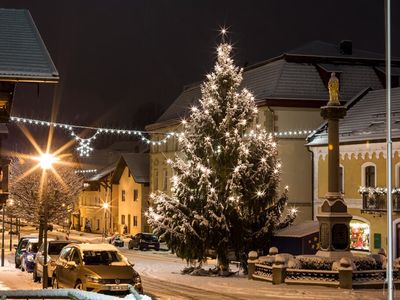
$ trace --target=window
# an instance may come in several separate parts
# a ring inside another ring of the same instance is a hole
[[[375,187],[375,166],[369,166],[365,167],[365,186],[368,187]]]
[[[166,191],[168,186],[168,172],[165,168],[163,171],[163,191]]]
[[[125,201],[125,190],[122,190],[121,195],[121,201]]]
[[[137,216],[133,216],[133,226],[136,226],[134,227],[138,226],[138,217]]]
[[[133,194],[133,201],[138,201],[139,195],[139,194],[137,189],[134,189]]]
[[[125,223],[125,215],[121,215],[121,224],[124,225]]]
[[[78,266],[80,263],[80,257],[77,249],[73,249],[70,257],[70,261],[74,261]]]
[[[158,189],[158,171],[156,168],[154,171],[153,189],[153,191],[157,191]]]
[[[350,223],[350,248],[353,250],[360,250],[369,251],[370,249],[370,225],[365,222],[358,220],[353,219]]]
[[[339,172],[338,176],[339,174],[338,186],[338,190],[340,193],[344,193],[344,168],[343,166],[339,166]]]

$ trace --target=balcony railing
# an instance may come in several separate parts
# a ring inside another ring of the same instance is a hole
[[[362,197],[362,211],[369,212],[387,212],[387,194],[384,189],[376,188],[367,188],[369,189],[360,190]],[[397,191],[392,193],[392,203],[393,211],[400,212],[400,195]]]

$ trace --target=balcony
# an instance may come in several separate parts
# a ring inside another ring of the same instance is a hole
[[[360,188],[360,193],[362,196],[362,212],[367,213],[383,213],[387,211],[387,196],[386,189],[382,188]],[[392,193],[392,203],[394,212],[400,212],[400,194],[397,188]]]

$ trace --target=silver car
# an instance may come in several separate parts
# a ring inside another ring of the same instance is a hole
[[[72,242],[70,241],[62,241],[52,240],[48,242],[48,256],[47,260],[48,264],[48,274],[49,282],[48,286],[51,286],[51,279],[56,265],[55,263],[59,256],[62,249],[66,246]],[[44,242],[39,249],[36,255],[35,259],[35,263],[33,273],[33,282],[40,282],[43,277],[44,255]]]

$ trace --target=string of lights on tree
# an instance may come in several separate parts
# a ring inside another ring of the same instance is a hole
[[[14,122],[37,126],[44,126],[58,128],[68,131],[71,136],[75,139],[78,145],[77,145],[76,149],[80,156],[84,156],[88,157],[94,149],[91,145],[94,140],[101,134],[107,134],[136,137],[146,144],[156,146],[166,144],[169,139],[176,138],[179,142],[182,138],[183,132],[159,132],[135,130],[130,130],[114,128],[105,128],[76,125],[26,118],[13,116],[9,119]],[[316,131],[314,130],[292,129],[294,130],[277,131],[270,133],[275,136],[280,137],[292,137],[296,136],[301,137],[306,136]],[[85,138],[79,136],[75,131],[84,129],[95,131],[94,132],[91,137]],[[162,135],[165,137],[158,140],[152,140],[146,136],[149,136],[153,134]],[[257,134],[253,130],[243,136],[253,137]],[[182,124],[185,124],[186,120],[182,120]],[[262,132],[265,136],[266,131]],[[256,128],[260,128],[259,124]]]

